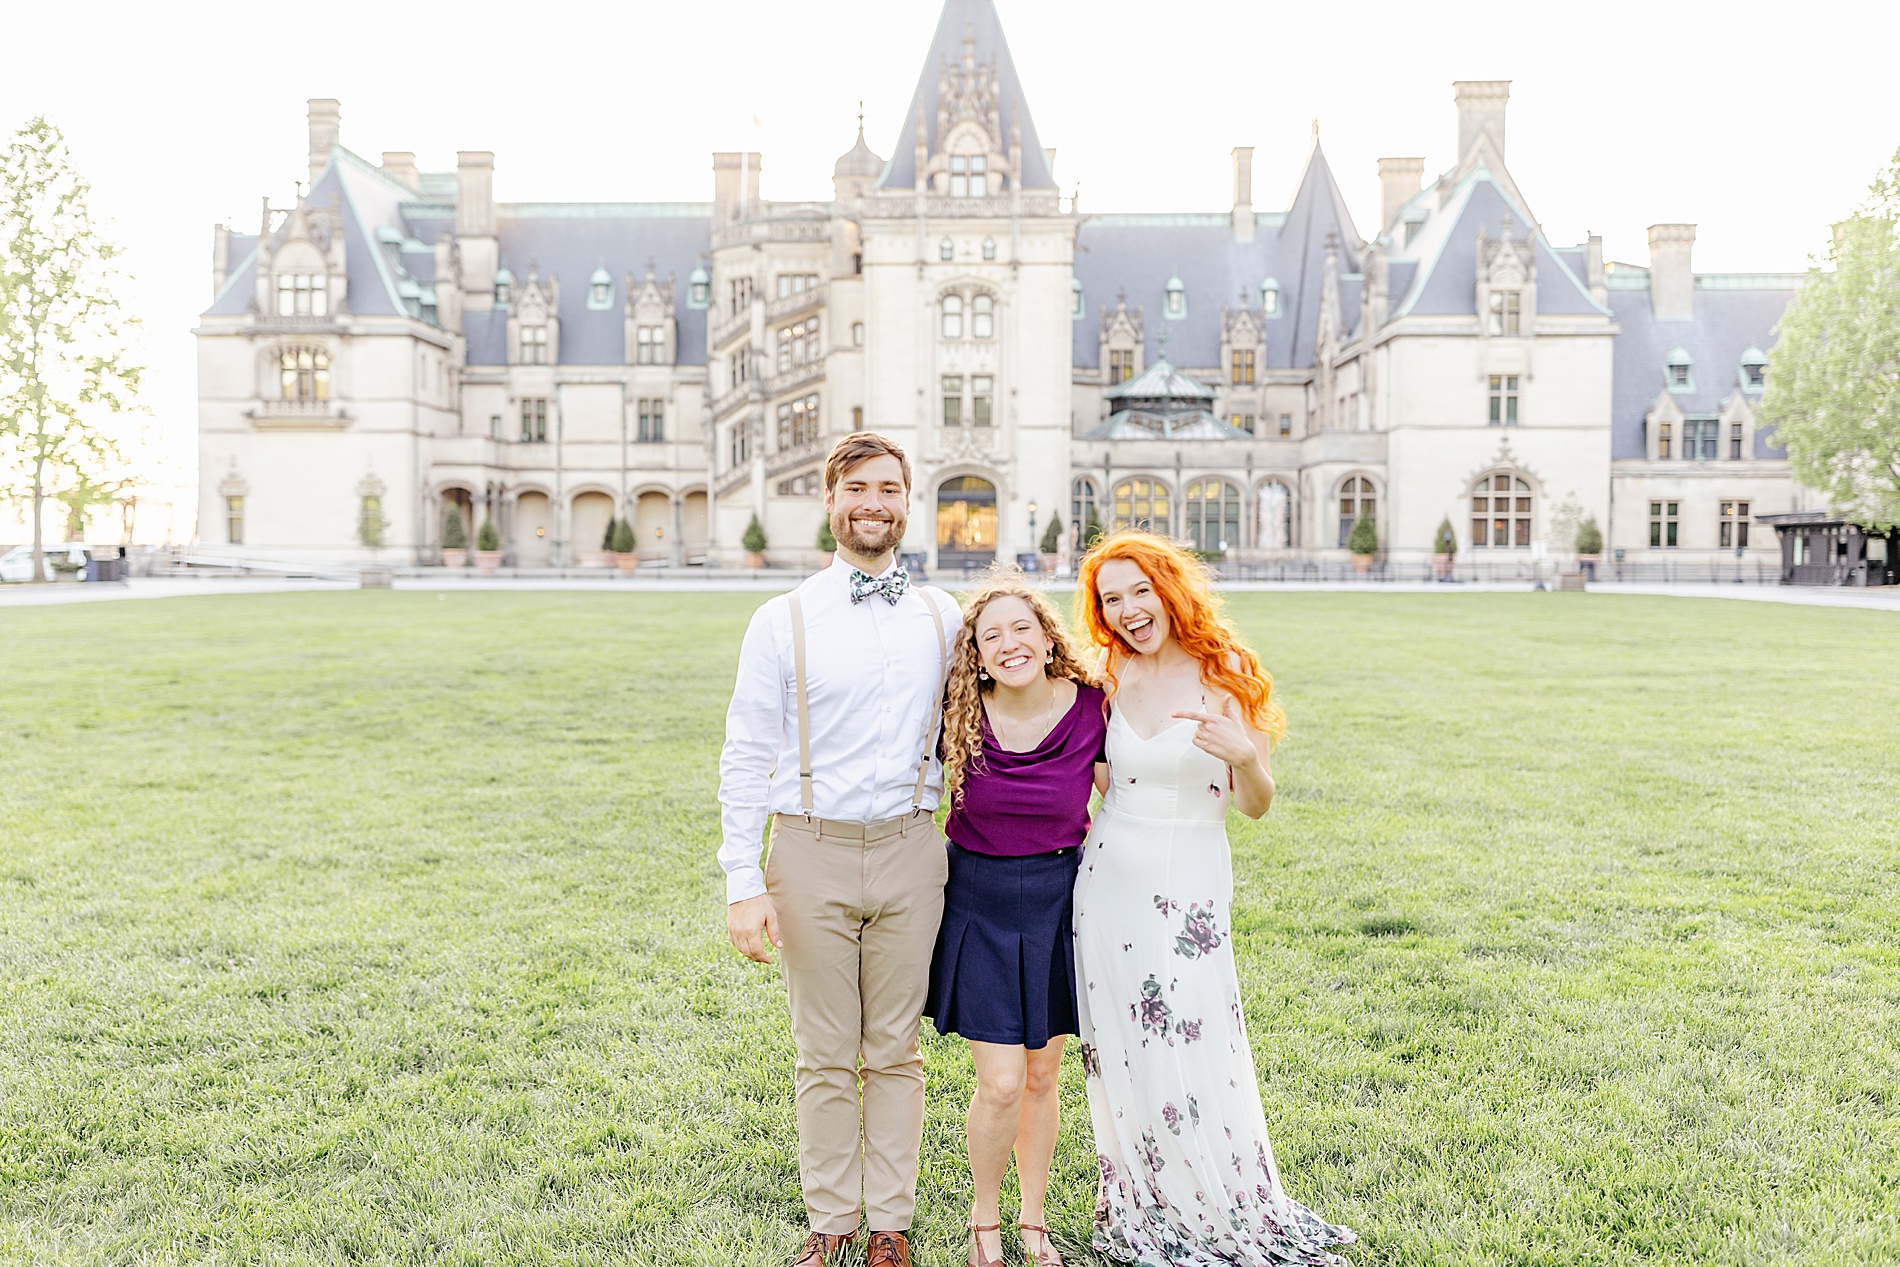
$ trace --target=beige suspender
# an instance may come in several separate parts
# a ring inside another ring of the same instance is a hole
[[[800,598],[795,590],[788,594],[792,631],[799,741],[801,809],[809,821],[814,806],[807,694],[807,665],[804,623]],[[929,762],[934,752],[937,731],[941,721],[948,664],[943,618],[935,603],[918,590],[918,597],[925,602],[935,625],[940,662],[939,682],[932,717],[924,736],[924,745],[913,795],[913,813],[921,809]]]

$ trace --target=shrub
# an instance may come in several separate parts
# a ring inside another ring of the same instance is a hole
[[[817,536],[817,545],[820,550],[827,553],[836,552],[837,544],[828,515],[822,517]]]
[[[631,554],[635,548],[635,540],[633,528],[630,521],[626,519],[620,519],[613,527],[610,546],[611,551],[618,554]]]
[[[500,550],[500,540],[498,531],[491,518],[485,518],[480,527],[477,534],[477,549],[484,552],[494,552]]]
[[[1378,539],[1375,526],[1369,518],[1361,517],[1354,524],[1349,537],[1348,548],[1351,553],[1357,555],[1372,555],[1378,552]]]
[[[604,551],[613,551],[613,544],[620,521],[616,518],[611,517],[605,528],[600,549]]]
[[[1584,520],[1577,530],[1575,541],[1575,547],[1578,554],[1585,555],[1595,555],[1601,553],[1603,546],[1602,534],[1593,516]]]
[[[767,545],[766,537],[757,515],[753,514],[742,536],[741,544],[748,554],[763,554]]]
[[[443,548],[461,550],[467,548],[467,538],[459,508],[452,506],[446,511],[443,525],[442,544]]]
[[[1457,551],[1457,542],[1454,529],[1448,516],[1441,521],[1435,535],[1434,552],[1439,555],[1454,556]]]
[[[1040,551],[1044,554],[1056,554],[1059,550],[1063,525],[1058,514],[1052,513],[1048,524],[1042,536],[1040,544]]]

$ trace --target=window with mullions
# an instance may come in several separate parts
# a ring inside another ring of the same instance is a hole
[[[960,427],[963,423],[963,380],[961,375],[946,375],[941,378],[942,412],[942,422],[945,427]]]
[[[548,363],[548,331],[546,326],[525,326],[520,331],[520,346],[519,363],[526,365],[544,365]]]
[[[1109,384],[1113,385],[1125,382],[1132,378],[1134,370],[1134,351],[1130,349],[1110,350],[1110,367]]]
[[[286,274],[278,275],[278,289],[277,310],[279,316],[322,316],[327,314],[327,279],[321,274]]]
[[[1489,380],[1489,412],[1488,421],[1490,426],[1517,426],[1519,421],[1519,375],[1490,375]]]
[[[644,443],[664,442],[664,398],[642,398],[638,400],[637,417],[637,441]]]
[[[1518,337],[1521,332],[1521,293],[1517,291],[1491,291],[1489,303],[1489,332],[1492,336],[1505,337]]]
[[[226,496],[227,540],[229,544],[242,545],[244,534],[244,496]]]
[[[666,364],[664,328],[657,326],[641,326],[636,329],[637,348],[636,363],[643,365]]]
[[[817,360],[820,352],[819,337],[819,319],[814,316],[805,320],[780,329],[777,333],[777,369],[781,373]]]
[[[1137,477],[1119,482],[1114,489],[1112,531],[1132,528],[1169,535],[1171,530],[1171,511],[1169,491],[1157,480]]]
[[[1250,385],[1255,382],[1256,368],[1256,349],[1235,349],[1231,351],[1230,382],[1235,385]]]
[[[1669,459],[1672,455],[1672,426],[1668,423],[1660,423],[1658,427],[1657,446],[1657,458],[1662,459]]]
[[[528,398],[521,401],[521,441],[534,443],[545,442],[547,438],[548,402],[547,398]]]
[[[1729,460],[1741,460],[1743,456],[1743,423],[1735,422],[1730,425],[1729,446]]]
[[[980,155],[965,156],[956,154],[950,158],[950,192],[952,197],[984,197],[988,195],[987,166],[987,157]]]
[[[328,353],[319,348],[292,348],[281,351],[279,358],[281,396],[283,400],[312,404],[328,400],[329,395],[330,371]]]
[[[732,425],[729,430],[728,443],[730,467],[735,468],[742,466],[749,461],[752,453],[753,428],[750,419],[741,419]]]
[[[1347,478],[1340,487],[1338,519],[1338,546],[1344,549],[1348,544],[1353,526],[1359,518],[1376,519],[1376,498],[1373,483],[1368,477],[1355,476]]]
[[[1282,437],[1287,437],[1291,435],[1291,425],[1292,421],[1291,414],[1279,414],[1278,427],[1278,434]]]
[[[1089,478],[1077,478],[1072,482],[1069,533],[1072,552],[1078,555],[1088,547],[1089,543],[1084,536],[1091,520],[1096,520],[1099,528],[1096,485]]]
[[[950,294],[943,297],[941,305],[941,337],[947,340],[959,339],[963,338],[963,299],[960,295]]]
[[[777,409],[777,443],[780,450],[797,447],[816,440],[819,434],[818,419],[819,396],[814,393],[793,401],[780,404]]]
[[[1652,548],[1675,548],[1678,544],[1678,522],[1679,502],[1651,501],[1649,505],[1649,543]]]
[[[971,377],[971,418],[974,425],[980,427],[992,426],[993,394],[993,377],[985,375],[977,375]]]
[[[987,294],[977,294],[971,300],[971,337],[977,339],[991,339],[994,335],[994,298]]]
[[[782,298],[818,288],[819,283],[819,274],[779,274],[776,279],[777,297]]]
[[[1745,501],[1722,501],[1720,505],[1719,532],[1719,543],[1721,548],[1728,549],[1736,548],[1745,549],[1749,546],[1750,503]]]
[[[1534,495],[1527,480],[1513,474],[1503,472],[1481,477],[1473,488],[1471,509],[1472,545],[1478,548],[1528,548],[1531,544]]]
[[[1684,419],[1683,427],[1681,457],[1686,460],[1714,460],[1718,457],[1719,429],[1719,420],[1712,419]]]
[[[1194,548],[1207,553],[1218,553],[1239,546],[1241,494],[1237,486],[1225,480],[1207,479],[1189,483],[1184,499],[1185,531]]]

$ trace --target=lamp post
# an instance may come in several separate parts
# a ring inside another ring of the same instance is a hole
[[[1040,564],[1039,543],[1036,532],[1036,520],[1038,505],[1036,501],[1032,500],[1028,504],[1030,553],[1036,560],[1036,566],[1039,570]]]

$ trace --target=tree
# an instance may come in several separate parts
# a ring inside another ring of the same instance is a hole
[[[133,410],[142,370],[128,359],[127,340],[136,320],[120,311],[120,278],[111,264],[121,250],[101,234],[88,211],[89,184],[75,169],[61,132],[44,117],[36,117],[16,132],[0,155],[0,437],[6,441],[4,457],[17,480],[14,495],[31,502],[33,579],[42,577],[44,506],[49,497],[67,502],[70,523],[75,505],[82,525],[86,507],[108,500],[119,487],[109,476],[123,461],[117,442],[99,425],[108,417]]]
[[[602,552],[610,552],[614,550],[614,542],[620,520],[616,517],[611,516],[605,528],[601,545]]]
[[[1599,555],[1603,548],[1603,540],[1601,532],[1593,516],[1585,518],[1577,530],[1575,538],[1575,550],[1580,555]]]
[[[466,532],[458,506],[451,505],[445,510],[442,539],[443,549],[465,550],[467,546]]]
[[[1370,518],[1362,517],[1355,521],[1350,533],[1348,543],[1349,552],[1355,555],[1369,556],[1378,553],[1378,538],[1375,526]]]
[[[817,536],[817,545],[820,552],[831,553],[836,552],[837,544],[828,513],[822,517]]]
[[[1825,493],[1836,512],[1848,519],[1885,530],[1900,522],[1900,153],[1872,183],[1868,199],[1854,215],[1836,225],[1826,267],[1813,267],[1782,319],[1757,420],[1787,452],[1795,479]]]
[[[1457,541],[1454,528],[1448,516],[1441,521],[1435,535],[1434,553],[1445,556],[1454,556],[1457,552]]]
[[[1058,513],[1052,513],[1041,539],[1040,552],[1045,555],[1058,553],[1060,545],[1063,526]]]
[[[633,553],[636,545],[634,530],[630,520],[621,518],[614,527],[611,542],[611,552],[623,555]]]
[[[751,518],[742,535],[741,544],[746,553],[754,555],[763,555],[767,545],[766,537],[756,513]]]
[[[478,551],[491,553],[500,550],[500,539],[498,531],[492,519],[485,517],[477,533],[476,546]]]

